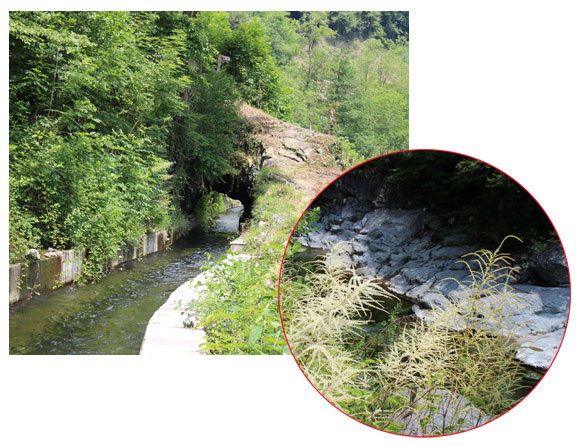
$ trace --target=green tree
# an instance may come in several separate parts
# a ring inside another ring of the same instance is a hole
[[[275,60],[270,51],[270,45],[266,37],[264,28],[257,18],[244,23],[232,32],[229,38],[222,45],[220,49],[222,53],[230,57],[231,61],[226,65],[226,72],[233,76],[235,80],[240,86],[240,94],[245,101],[257,107],[281,117],[287,112],[283,89],[280,80],[280,73]]]
[[[12,212],[10,238],[12,260],[16,260],[30,247],[86,247],[90,261],[84,272],[98,278],[103,264],[111,260],[120,246],[151,230],[168,224],[169,212],[168,139],[175,121],[185,115],[186,109],[180,93],[191,82],[186,73],[187,41],[185,20],[174,14],[98,12],[16,12],[10,14],[10,186],[10,203]]]
[[[304,89],[308,91],[312,82],[317,79],[318,74],[320,70],[325,64],[327,60],[327,46],[324,44],[327,37],[332,37],[335,33],[328,27],[328,13],[320,11],[318,12],[306,12],[304,15],[299,27],[299,32],[304,39],[306,56],[305,63]]]

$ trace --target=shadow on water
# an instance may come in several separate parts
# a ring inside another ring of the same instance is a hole
[[[179,240],[168,250],[150,255],[139,261],[131,262],[112,272],[98,283],[80,287],[67,286],[10,307],[10,354],[138,354],[147,324],[152,315],[178,286],[199,274],[208,252],[215,257],[224,253],[238,226],[238,219],[242,208],[233,208],[217,219],[216,231],[210,233],[194,232]]]

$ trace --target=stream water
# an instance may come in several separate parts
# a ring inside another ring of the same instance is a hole
[[[213,232],[193,232],[176,242],[168,250],[152,254],[138,261],[131,262],[113,271],[98,283],[80,287],[67,286],[10,307],[9,344],[11,354],[138,354],[148,321],[153,314],[179,285],[199,274],[207,253],[216,256],[223,254],[237,230],[241,207],[234,207],[218,218]]]

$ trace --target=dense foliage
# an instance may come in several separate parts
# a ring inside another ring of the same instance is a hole
[[[363,159],[392,151],[408,149],[408,14],[404,12],[371,12],[346,11],[342,12],[308,12],[298,13],[276,12],[243,12],[231,13],[231,22],[241,27],[256,22],[263,26],[270,40],[271,52],[278,62],[285,87],[289,93],[289,118],[295,123],[314,130],[339,136],[352,145]]]
[[[204,268],[206,272],[204,279],[199,285],[202,292],[200,299],[190,301],[185,311],[189,319],[196,321],[197,326],[205,330],[207,340],[202,346],[204,351],[214,354],[279,354],[288,352],[278,315],[277,296],[274,289],[264,279],[270,277],[270,272],[276,270],[277,262],[275,256],[262,256],[256,260],[246,258],[241,255],[229,253],[213,262],[209,262]]]
[[[30,247],[54,248],[85,247],[97,263],[107,262],[121,244],[177,218],[181,203],[189,213],[198,199],[210,190],[210,184],[226,175],[236,175],[245,159],[236,142],[243,131],[236,112],[240,99],[271,113],[312,129],[340,136],[341,157],[355,160],[407,147],[407,88],[408,24],[407,13],[371,12],[234,12],[11,12],[10,17],[10,231],[11,260],[17,260]],[[229,55],[230,61],[216,70],[217,55]]]
[[[94,264],[85,270],[90,276],[98,276],[98,263],[110,260],[122,243],[138,237],[147,230],[167,224],[169,199],[166,184],[169,162],[165,159],[167,126],[173,114],[184,109],[178,91],[188,79],[178,74],[181,64],[176,57],[182,48],[184,38],[178,35],[148,42],[156,47],[153,54],[142,47],[143,42],[152,38],[133,25],[144,18],[133,17],[126,13],[55,13],[18,12],[10,14],[10,241],[13,257],[18,258],[26,247],[85,248]]]
[[[236,111],[240,98],[271,111],[279,107],[281,97],[276,70],[262,31],[257,22],[231,31],[226,13],[201,13],[194,16],[175,12],[12,12],[10,18],[10,234],[11,260],[18,260],[28,248],[85,248],[93,265],[85,270],[93,278],[100,274],[102,265],[112,258],[122,244],[133,241],[146,232],[180,219],[178,205],[192,193],[196,200],[210,190],[210,183],[227,174],[234,174],[244,161],[235,144],[240,126]],[[246,55],[236,59],[229,72],[215,73],[217,55],[228,47]]]
[[[199,199],[194,209],[194,213],[197,221],[201,229],[208,230],[214,227],[216,221],[216,217],[224,212],[227,208],[227,201],[226,196],[217,192],[211,191]]]

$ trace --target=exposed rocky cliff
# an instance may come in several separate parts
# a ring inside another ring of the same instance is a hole
[[[249,136],[252,143],[256,145],[258,156],[253,160],[252,168],[258,170],[268,167],[274,167],[285,180],[294,185],[297,189],[302,190],[308,201],[315,197],[319,192],[340,174],[341,170],[334,160],[332,149],[335,143],[334,137],[309,130],[284,122],[248,105],[244,104],[240,109],[240,116],[252,127]]]
[[[341,172],[332,152],[335,141],[333,137],[315,132],[284,122],[248,105],[243,105],[240,109],[240,115],[248,125],[249,130],[243,137],[247,156],[243,171],[237,177],[227,179],[228,184],[217,185],[219,191],[235,198],[229,191],[234,190],[241,192],[245,198],[238,196],[248,210],[246,217],[251,217],[251,208],[257,195],[255,187],[260,176],[260,182],[286,184],[294,192],[284,196],[286,212],[277,211],[263,220],[254,222],[258,227],[258,243],[263,245],[275,238],[274,233],[278,232],[278,227],[282,227],[281,236],[284,243],[288,238],[291,230],[301,213],[315,196]],[[236,251],[242,251],[244,244],[244,233],[232,243],[231,248]],[[266,195],[261,189],[259,194]]]
[[[236,158],[237,171],[223,176],[218,180],[208,185],[209,189],[219,192],[242,202],[245,212],[242,221],[250,218],[255,197],[254,188],[257,176],[263,168],[274,168],[269,175],[275,175],[279,181],[284,181],[301,191],[304,198],[302,209],[328,184],[340,174],[341,168],[337,163],[332,151],[336,141],[334,137],[309,130],[282,121],[244,103],[239,110],[240,118],[248,125],[238,134]],[[194,207],[201,196],[204,185],[202,178],[190,179],[190,184],[183,192],[184,198],[182,206],[185,214],[192,214]]]
[[[419,318],[426,318],[427,309],[445,307],[450,300],[460,299],[462,290],[458,283],[470,278],[466,265],[459,261],[463,255],[482,248],[493,249],[497,246],[484,246],[474,232],[464,231],[461,226],[451,225],[451,221],[426,209],[406,207],[401,193],[394,191],[394,186],[381,177],[360,175],[353,181],[345,179],[349,173],[325,191],[313,205],[321,207],[322,215],[316,229],[307,236],[298,238],[301,243],[309,247],[329,250],[334,243],[348,242],[348,253],[339,259],[344,265],[353,266],[365,277],[378,279],[383,286],[395,295],[413,303],[413,311]],[[555,356],[563,337],[568,315],[570,296],[569,280],[566,259],[559,241],[552,240],[542,249],[528,249],[514,239],[504,246],[504,251],[511,252],[521,270],[513,284],[517,304],[504,307],[503,322],[506,329],[514,333],[520,347],[516,356],[528,365],[543,369],[548,368]],[[489,317],[479,310],[478,319]]]

